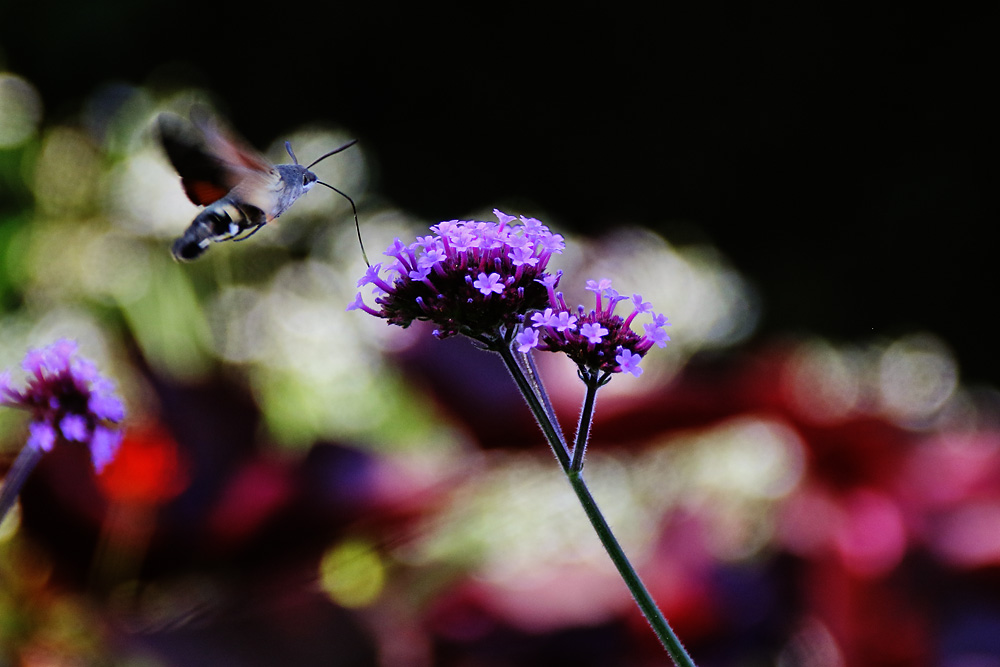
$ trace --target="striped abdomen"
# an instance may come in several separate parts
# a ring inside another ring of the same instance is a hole
[[[181,237],[174,242],[172,249],[174,257],[181,261],[192,261],[205,252],[210,243],[232,239],[250,230],[254,230],[267,222],[267,218],[264,212],[255,206],[244,203],[238,204],[227,196],[206,207],[193,221]]]

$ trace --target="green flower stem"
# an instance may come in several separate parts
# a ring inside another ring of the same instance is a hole
[[[637,604],[667,652],[678,667],[695,667],[695,664],[670,626],[631,564],[612,532],[583,479],[582,471],[570,471],[567,476],[602,544],[615,565]]]
[[[510,348],[501,344],[492,347],[503,359],[560,463],[590,522],[637,604],[667,652],[678,667],[695,667],[694,663],[671,628],[623,551],[590,492],[583,477],[583,454],[592,419],[597,389],[602,383],[596,377],[586,382],[588,389],[581,418],[572,462],[567,454],[565,442],[561,439],[559,431],[552,425],[549,415],[543,408],[543,401],[534,393],[531,382],[525,377]]]
[[[581,473],[583,469],[586,446],[589,438],[597,392],[599,385],[596,374],[581,375],[587,388],[578,426],[576,441],[572,453],[571,472]]]
[[[0,488],[0,521],[1,523],[16,500],[20,491],[31,472],[42,456],[42,451],[37,447],[25,445],[21,450],[4,479]]]
[[[560,431],[552,423],[541,401],[517,361],[510,347],[503,340],[489,346],[500,355],[537,421],[564,472],[568,472],[570,468],[570,460],[568,449]]]
[[[530,353],[521,353],[518,357],[521,362],[521,367],[529,381],[532,387],[534,392],[540,399],[552,425],[558,433],[560,442],[566,443],[564,435],[549,396],[546,392],[533,357]]]

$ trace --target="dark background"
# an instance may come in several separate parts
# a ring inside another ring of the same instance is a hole
[[[342,125],[359,138],[379,168],[373,192],[429,221],[456,218],[476,209],[501,205],[545,218],[552,226],[596,233],[617,225],[638,224],[658,229],[674,242],[712,241],[762,289],[766,311],[761,333],[809,331],[852,342],[925,329],[939,334],[956,350],[965,380],[1000,383],[1000,361],[994,353],[997,153],[997,6],[879,4],[855,10],[832,3],[682,3],[652,10],[616,3],[577,3],[558,9],[502,3],[273,3],[233,6],[204,3],[60,2],[0,4],[0,62],[39,87],[50,122],[71,119],[87,96],[102,84],[122,81],[162,90],[197,85],[214,92],[234,126],[259,146],[298,123],[321,121]]]

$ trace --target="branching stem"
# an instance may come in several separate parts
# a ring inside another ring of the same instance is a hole
[[[583,477],[583,464],[598,388],[607,382],[608,376],[582,374],[587,390],[571,459],[561,431],[553,423],[556,419],[540,382],[531,382],[526,376],[523,368],[517,361],[509,345],[492,345],[492,349],[500,354],[557,458],[598,537],[639,607],[672,660],[679,667],[695,667],[693,661],[664,617],[625,554],[591,494]]]

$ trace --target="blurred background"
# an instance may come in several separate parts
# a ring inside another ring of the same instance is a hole
[[[436,341],[423,326],[403,331],[346,308],[364,268],[348,203],[318,187],[247,243],[217,244],[196,264],[176,264],[168,247],[196,215],[149,129],[156,114],[205,104],[276,162],[287,139],[305,163],[353,138],[358,145],[316,166],[317,174],[357,200],[368,255],[450,218],[490,219],[493,207],[538,218],[568,238],[569,250],[553,262],[570,302],[584,302],[586,279],[610,277],[623,293],[639,292],[672,320],[672,344],[647,356],[642,378],[616,377],[600,396],[587,470],[594,493],[659,604],[700,665],[1000,665],[1000,361],[994,353],[997,150],[996,6],[865,7],[769,3],[643,8],[582,2],[563,9],[504,5],[362,3],[251,8],[221,3],[0,3],[0,368],[16,369],[26,349],[69,336],[118,383],[129,409],[128,432],[117,462],[95,477],[83,448],[63,447],[44,457],[0,533],[0,665],[304,665],[455,666],[664,664],[665,657],[600,547],[499,361],[459,340]],[[582,392],[571,366],[542,357],[542,370],[567,430],[574,425]],[[4,470],[25,440],[24,414],[0,413]]]

